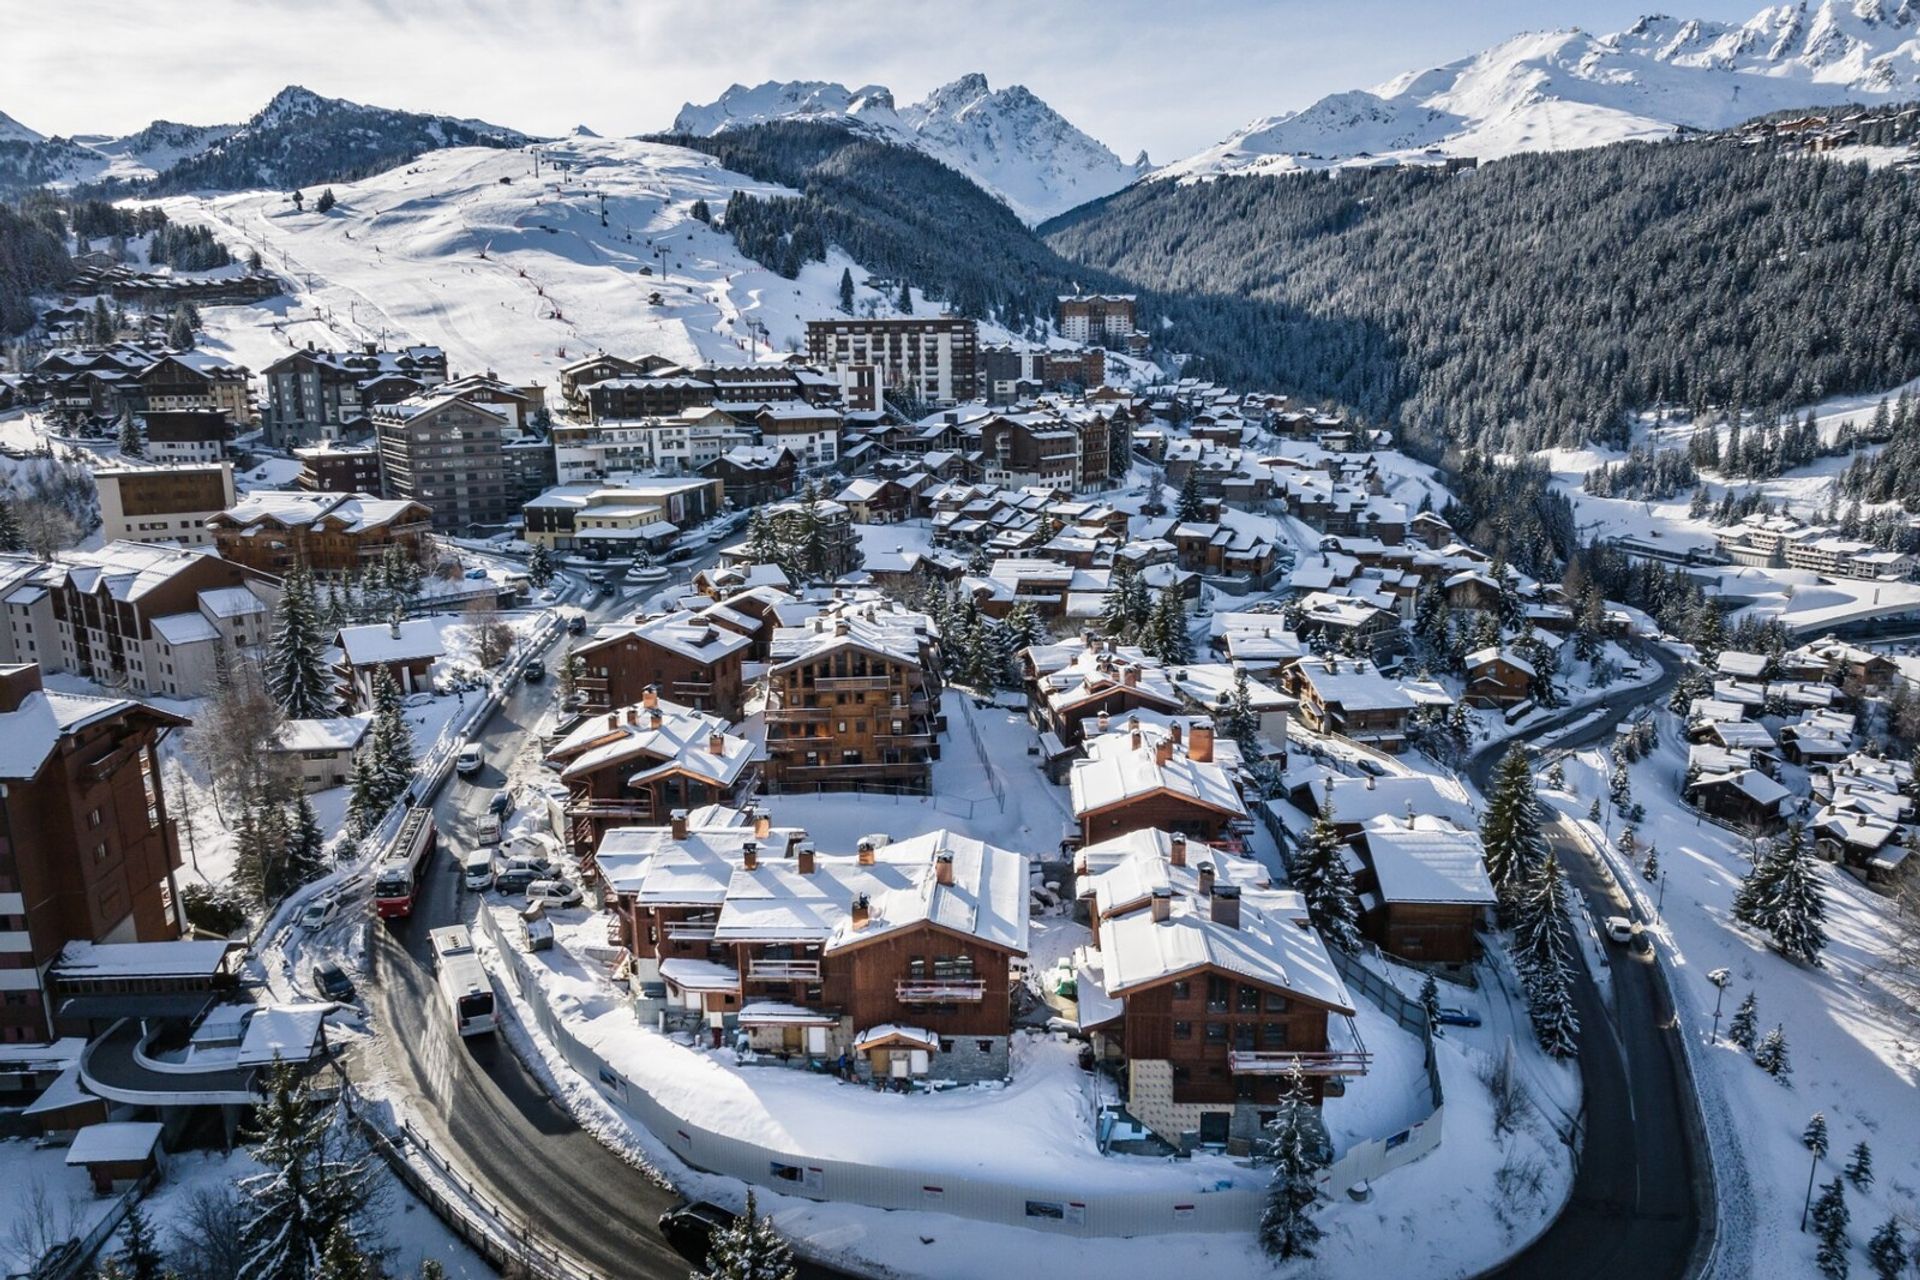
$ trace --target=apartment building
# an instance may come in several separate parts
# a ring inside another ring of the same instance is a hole
[[[263,369],[268,395],[262,423],[268,443],[283,449],[352,435],[369,428],[372,408],[404,399],[447,380],[447,355],[438,347],[419,345],[384,351],[369,342],[356,352],[317,351],[311,344],[282,358]]]
[[[603,627],[591,638],[576,645],[571,654],[583,664],[585,673],[576,680],[589,710],[598,711],[641,703],[648,690],[699,711],[713,713],[729,723],[742,719],[745,693],[742,666],[751,638],[684,610],[637,622]]]
[[[405,499],[383,499],[364,494],[311,493],[299,490],[256,490],[206,520],[215,546],[225,560],[280,577],[299,565],[316,574],[349,574],[382,557],[393,547],[408,559],[418,562],[426,552],[432,513],[420,503]]]
[[[8,923],[0,938],[0,1043],[43,1043],[53,1040],[55,1015],[47,974],[69,942],[159,942],[180,938],[184,928],[174,876],[181,856],[161,777],[158,746],[167,734],[188,721],[130,699],[45,691],[37,663],[0,665],[0,856],[0,914]]]
[[[520,435],[516,413],[510,408],[426,393],[372,409],[384,493],[387,497],[409,499],[430,509],[435,531],[463,535],[501,528],[515,521],[526,498],[509,479],[505,445]]]
[[[372,444],[349,444],[338,441],[323,441],[316,444],[295,448],[291,452],[303,465],[296,483],[302,491],[317,493],[370,494],[380,492],[381,480],[378,450]]]
[[[622,556],[667,546],[679,532],[719,514],[726,498],[722,481],[703,477],[672,478],[621,475],[606,482],[585,482],[555,485],[522,504],[526,540],[551,550],[579,550],[597,545]]]
[[[101,536],[106,542],[127,541],[206,546],[214,542],[206,521],[235,502],[235,486],[229,461],[196,464],[104,467],[94,472],[101,514]]]
[[[150,410],[139,416],[145,442],[145,457],[157,463],[213,463],[224,459],[234,431],[233,419],[221,408],[196,408],[164,411]]]
[[[1082,343],[1123,343],[1137,330],[1136,311],[1137,296],[1128,294],[1061,295],[1057,300],[1057,322],[1060,334],[1070,341]]]
[[[977,324],[973,320],[950,317],[865,319],[839,317],[807,322],[809,362],[834,372],[848,390],[847,407],[856,410],[882,410],[886,396],[918,403],[951,404],[975,398],[981,391]]]

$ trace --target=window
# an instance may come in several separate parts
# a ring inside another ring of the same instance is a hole
[[[1207,1008],[1209,1012],[1225,1012],[1229,1007],[1233,984],[1218,976],[1209,976],[1207,984]]]
[[[1234,1049],[1240,1051],[1252,1051],[1255,1047],[1255,1026],[1250,1023],[1236,1023],[1233,1027],[1232,1037]]]
[[[1286,1023],[1268,1022],[1263,1025],[1261,1033],[1262,1047],[1270,1050],[1288,1048],[1288,1027]]]
[[[1186,980],[1176,980],[1172,985],[1172,999],[1176,1001],[1184,1001],[1190,997],[1190,983]]]
[[[1267,992],[1264,997],[1264,1007],[1267,1012],[1285,1012],[1288,1007],[1288,1001],[1286,996],[1277,993]]]
[[[1247,985],[1243,985],[1238,988],[1237,999],[1237,1011],[1241,1013],[1254,1013],[1259,1011],[1261,994],[1258,989]]]
[[[1173,1024],[1173,1037],[1178,1040],[1190,1040],[1192,1033],[1192,1022],[1183,1020],[1176,1020]]]
[[[1227,1024],[1218,1022],[1208,1022],[1205,1027],[1205,1039],[1208,1044],[1223,1044],[1227,1042],[1228,1034]]]

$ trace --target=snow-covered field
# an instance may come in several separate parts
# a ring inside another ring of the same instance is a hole
[[[1818,970],[1791,963],[1730,919],[1730,896],[1748,866],[1744,838],[1699,818],[1675,798],[1686,757],[1673,716],[1659,715],[1660,748],[1630,768],[1633,799],[1647,808],[1639,839],[1656,843],[1666,875],[1664,891],[1633,874],[1622,875],[1642,919],[1658,922],[1653,930],[1696,1054],[1725,1218],[1722,1274],[1794,1278],[1814,1274],[1814,1237],[1797,1231],[1811,1161],[1799,1138],[1813,1112],[1826,1113],[1832,1150],[1815,1175],[1822,1185],[1839,1175],[1856,1142],[1870,1142],[1877,1180],[1869,1192],[1847,1187],[1854,1243],[1859,1247],[1892,1213],[1906,1216],[1909,1239],[1920,1198],[1920,1026],[1913,1011],[1902,1011],[1887,988],[1886,902],[1843,873],[1822,863],[1831,943]],[[1785,1084],[1767,1076],[1725,1038],[1728,1021],[1747,992],[1755,992],[1760,1030],[1783,1026],[1794,1071]],[[1591,798],[1605,793],[1608,765],[1597,749],[1567,759],[1568,794],[1542,792],[1543,797],[1583,825]],[[1708,1043],[1716,994],[1706,975],[1723,966],[1731,971],[1716,1042]],[[1865,1271],[1864,1253],[1855,1253],[1855,1266]]]

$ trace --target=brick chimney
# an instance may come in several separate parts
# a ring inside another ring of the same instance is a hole
[[[1137,666],[1128,666],[1123,674],[1123,685],[1127,687],[1137,687],[1139,680],[1139,670]]]
[[[1240,889],[1233,885],[1217,885],[1211,895],[1211,918],[1216,923],[1229,928],[1240,929]]]
[[[953,854],[949,851],[943,850],[935,855],[934,864],[937,884],[946,887],[950,887],[954,884],[953,867]]]
[[[1141,746],[1143,741],[1139,720],[1135,717],[1130,717],[1128,724],[1130,735],[1130,745],[1133,750],[1138,750]]]
[[[1209,861],[1200,863],[1197,868],[1197,892],[1202,896],[1210,896],[1214,891],[1216,876],[1215,864]]]
[[[715,756],[723,756],[725,752],[725,737],[721,732],[716,731],[709,734],[708,749],[709,753]]]
[[[875,862],[875,849],[872,840],[861,840],[857,849],[857,864],[863,866],[872,866]]]
[[[659,707],[655,706],[649,709],[649,729],[656,731],[662,730],[664,722],[664,714]]]
[[[656,685],[649,684],[643,691],[642,706],[653,709],[658,703],[658,689]]]
[[[626,723],[630,726],[638,725],[638,708],[628,707],[626,710]]]
[[[672,838],[677,841],[684,841],[688,834],[688,810],[676,808],[670,812],[670,826]]]
[[[1153,890],[1151,900],[1152,919],[1156,922],[1164,922],[1170,919],[1173,896],[1170,888],[1160,887]]]
[[[1168,740],[1175,746],[1181,745],[1183,740],[1183,727],[1180,721],[1176,719],[1170,722],[1168,730]]]
[[[1157,765],[1164,766],[1170,762],[1173,754],[1173,744],[1169,741],[1163,740],[1155,746],[1155,760]]]
[[[1102,710],[1097,719],[1097,731],[1102,734],[1108,732],[1110,720],[1108,713]]]
[[[756,870],[758,865],[758,844],[754,841],[747,841],[742,843],[743,865],[744,869],[750,871]]]
[[[815,847],[811,843],[801,845],[797,852],[797,870],[804,875],[811,875],[815,873],[817,855]]]
[[[1172,866],[1183,867],[1187,864],[1187,836],[1181,832],[1172,832],[1170,838],[1170,862]]]
[[[770,814],[758,810],[754,812],[753,833],[758,838],[768,838],[771,834],[771,819]]]
[[[1213,726],[1197,724],[1192,727],[1188,751],[1189,758],[1196,762],[1207,763],[1213,760],[1215,731]]]
[[[867,929],[870,920],[870,900],[868,894],[860,893],[855,896],[851,904],[851,927],[857,932]]]

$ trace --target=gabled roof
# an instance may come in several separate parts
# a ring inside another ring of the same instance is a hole
[[[1220,764],[1195,761],[1181,749],[1174,749],[1163,762],[1155,745],[1143,735],[1139,747],[1131,746],[1132,734],[1123,726],[1120,731],[1090,738],[1084,745],[1089,758],[1074,762],[1068,780],[1075,817],[1099,812],[1147,795],[1166,793],[1234,817],[1245,816],[1247,811],[1236,786]]]
[[[1105,990],[1117,997],[1184,974],[1212,970],[1285,991],[1351,1016],[1356,1010],[1323,940],[1308,922],[1303,898],[1291,890],[1243,891],[1238,927],[1212,920],[1208,900],[1174,897],[1167,920],[1155,920],[1153,911],[1133,912],[1102,925],[1100,953],[1104,963]]]
[[[1381,897],[1385,902],[1491,905],[1496,899],[1484,866],[1481,842],[1476,832],[1460,829],[1443,819],[1418,815],[1410,821],[1385,815],[1369,820],[1363,831]]]
[[[375,623],[341,628],[337,641],[349,665],[357,668],[382,663],[408,662],[423,659],[437,659],[445,653],[437,627],[430,619],[409,619],[396,623]]]

